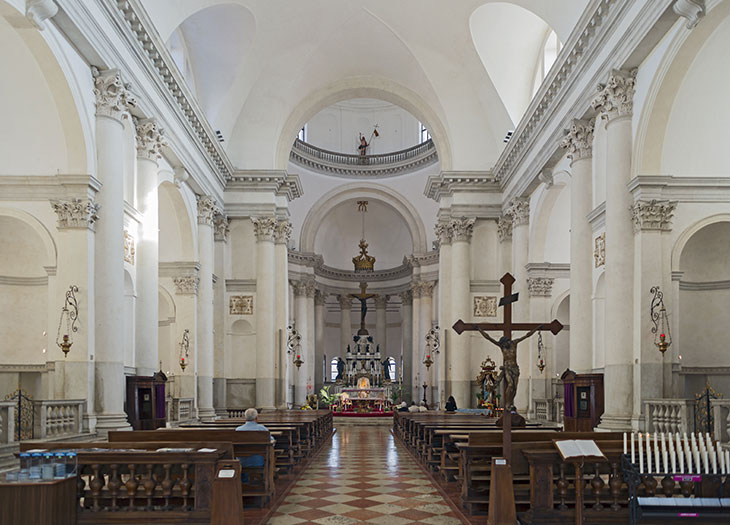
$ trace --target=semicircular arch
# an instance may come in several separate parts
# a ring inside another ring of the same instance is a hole
[[[671,272],[681,271],[680,262],[681,264],[681,257],[685,247],[692,237],[699,231],[707,226],[721,222],[730,222],[730,213],[723,213],[710,216],[696,222],[685,229],[678,237],[672,249],[671,258]]]
[[[428,253],[428,247],[426,231],[423,223],[415,207],[399,193],[381,184],[357,182],[340,186],[322,196],[311,208],[305,218],[301,229],[299,246],[301,251],[307,253],[314,252],[315,241],[318,230],[329,213],[338,206],[347,201],[355,199],[361,200],[370,199],[379,201],[390,207],[402,217],[411,235],[414,253]]]
[[[0,216],[6,216],[20,221],[26,224],[37,233],[43,245],[45,253],[45,258],[43,262],[43,266],[52,267],[56,265],[57,257],[57,249],[52,235],[42,222],[28,212],[14,208],[10,208],[0,207]]]
[[[282,127],[277,148],[275,161],[277,169],[286,169],[292,145],[299,131],[309,119],[328,106],[346,100],[356,98],[366,98],[377,99],[392,103],[404,109],[420,120],[427,127],[436,147],[442,170],[450,170],[452,163],[451,149],[446,128],[437,114],[417,93],[391,80],[372,77],[351,77],[315,91],[299,102]]]

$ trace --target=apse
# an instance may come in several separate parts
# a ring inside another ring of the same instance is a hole
[[[314,243],[314,252],[323,256],[325,265],[339,269],[353,270],[352,258],[359,253],[358,243],[362,237],[362,224],[356,199],[343,202],[335,207],[325,216],[317,230]],[[396,267],[402,264],[404,256],[413,254],[413,241],[406,222],[392,207],[380,201],[370,200],[365,218],[365,238],[369,245],[368,253],[376,258],[375,271]]]

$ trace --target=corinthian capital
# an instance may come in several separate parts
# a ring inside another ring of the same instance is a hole
[[[574,119],[571,123],[570,129],[565,130],[565,135],[560,144],[561,148],[567,148],[568,152],[568,156],[573,162],[592,157],[592,146],[594,134],[594,120]]]
[[[438,243],[439,247],[442,245],[450,244],[451,240],[451,231],[448,223],[439,223],[435,225],[434,231],[437,237],[436,243]]]
[[[549,297],[552,291],[552,287],[554,282],[554,278],[546,278],[540,277],[538,278],[528,278],[528,292],[530,296],[538,296]]]
[[[327,293],[322,291],[322,290],[317,289],[315,290],[314,301],[316,306],[323,306],[325,303],[327,297]]]
[[[276,244],[287,244],[291,237],[292,233],[292,226],[289,220],[284,219],[277,221],[274,233],[274,237]]]
[[[89,229],[93,231],[93,225],[99,218],[98,214],[101,206],[95,203],[90,199],[72,199],[70,200],[52,200],[51,205],[57,216],[58,221],[57,226],[60,229]]]
[[[375,303],[376,309],[383,309],[387,307],[387,303],[388,303],[390,299],[390,295],[379,295],[379,296],[375,298]]]
[[[671,221],[678,201],[660,200],[639,200],[631,208],[632,217],[634,224],[634,232],[645,231],[671,231]]]
[[[227,215],[223,214],[216,214],[213,219],[214,237],[215,241],[220,241],[227,242],[229,234],[230,228],[230,220]]]
[[[148,159],[156,162],[161,156],[160,152],[162,147],[166,145],[164,137],[164,130],[159,127],[156,119],[151,118],[145,119],[135,119],[136,140],[137,154],[138,158]]]
[[[510,215],[504,214],[497,219],[497,230],[499,241],[502,242],[512,239],[512,219]]]
[[[277,222],[275,218],[271,217],[252,217],[251,220],[254,226],[254,231],[258,241],[273,241],[275,237]]]
[[[401,292],[398,294],[400,297],[403,305],[410,304],[412,303],[413,298],[413,294],[412,290],[408,290]]]
[[[471,239],[475,222],[475,218],[462,218],[458,219],[452,219],[449,223],[448,228],[452,242],[464,241],[468,243]]]
[[[304,296],[312,298],[315,297],[315,281],[313,277],[307,276],[298,281],[292,281],[294,292],[296,296]]]
[[[222,213],[221,209],[216,204],[212,197],[208,196],[199,196],[197,202],[198,220],[198,224],[213,226],[216,215],[221,215]]]
[[[349,295],[345,294],[341,294],[343,295],[337,295],[337,299],[340,306],[341,310],[350,310],[352,305],[352,299]]]
[[[509,208],[506,210],[505,214],[510,216],[512,220],[512,227],[527,224],[529,223],[529,216],[530,208],[528,199],[520,198],[512,200]]]
[[[110,117],[119,120],[129,117],[129,109],[136,107],[136,101],[128,90],[127,86],[123,83],[119,69],[112,69],[101,71],[92,67],[92,73],[94,77],[94,92],[96,99],[96,115]]]
[[[613,69],[609,77],[608,82],[604,85],[602,84],[598,86],[599,95],[592,101],[592,107],[600,113],[602,119],[611,120],[621,117],[631,116],[633,111],[633,98],[635,91],[635,83],[637,70],[627,71]]]

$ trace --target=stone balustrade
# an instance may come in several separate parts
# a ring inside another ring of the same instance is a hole
[[[679,432],[681,433],[694,431],[694,401],[687,399],[646,399],[644,402],[646,422],[645,430],[652,433],[657,432],[674,433]]]
[[[34,401],[34,439],[54,438],[83,433],[83,417],[86,401],[78,399],[76,400],[44,400]]]
[[[194,398],[166,398],[166,410],[167,420],[170,422],[183,422],[195,419],[196,415],[195,416]]]
[[[713,439],[725,443],[730,442],[730,399],[714,399],[710,401],[713,421]]]
[[[552,422],[562,424],[564,415],[564,402],[562,398],[548,399],[541,399],[535,398],[533,401],[533,408],[534,418],[539,421]]]
[[[16,413],[17,404],[13,401],[0,401],[0,443],[11,443],[15,441],[15,435]]]

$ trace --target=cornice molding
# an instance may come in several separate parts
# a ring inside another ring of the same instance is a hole
[[[443,196],[450,196],[458,192],[477,192],[500,193],[500,188],[491,170],[489,171],[443,171],[438,175],[428,177],[424,194],[429,198],[439,202]]]
[[[173,278],[182,274],[196,275],[200,268],[200,264],[196,261],[172,261],[170,262],[159,262],[159,268],[158,273],[160,278]]]
[[[726,177],[683,177],[660,175],[640,175],[629,181],[628,188],[633,195],[635,200],[672,200],[680,202],[707,203],[730,203],[730,179]]]
[[[301,253],[295,250],[289,250],[288,255],[289,264],[313,268],[315,276],[336,281],[357,282],[362,282],[363,278],[363,274],[349,270],[345,270],[326,266],[321,255]],[[413,272],[413,266],[408,257],[405,257],[403,264],[397,267],[381,270],[376,270],[367,274],[367,282],[380,282],[396,280],[410,277]],[[416,256],[419,265],[427,265],[436,264],[438,260],[437,252],[429,252],[428,254]]]
[[[526,266],[527,274],[529,278],[539,278],[564,279],[570,279],[570,263],[554,263],[544,262],[542,263],[528,263]]]
[[[2,175],[0,179],[0,201],[42,201],[55,199],[64,200],[76,198],[81,199],[93,199],[101,187],[101,181],[90,175],[40,175],[22,176]]]
[[[48,284],[49,277],[48,275],[37,277],[21,277],[0,275],[0,285],[25,286],[44,286]]]
[[[404,256],[403,261],[403,266],[409,265],[413,268],[419,268],[428,266],[438,264],[439,260],[439,255],[438,251],[432,251],[425,254],[413,254],[408,256]]]
[[[730,280],[716,281],[696,282],[680,281],[679,284],[679,289],[687,291],[705,291],[728,290],[730,289]]]
[[[227,192],[243,191],[250,192],[272,192],[277,195],[286,196],[289,202],[303,195],[303,190],[299,176],[295,174],[290,174],[282,170],[236,170],[232,174],[226,187]]]
[[[256,279],[225,279],[225,292],[245,292],[252,293],[256,292]]]

